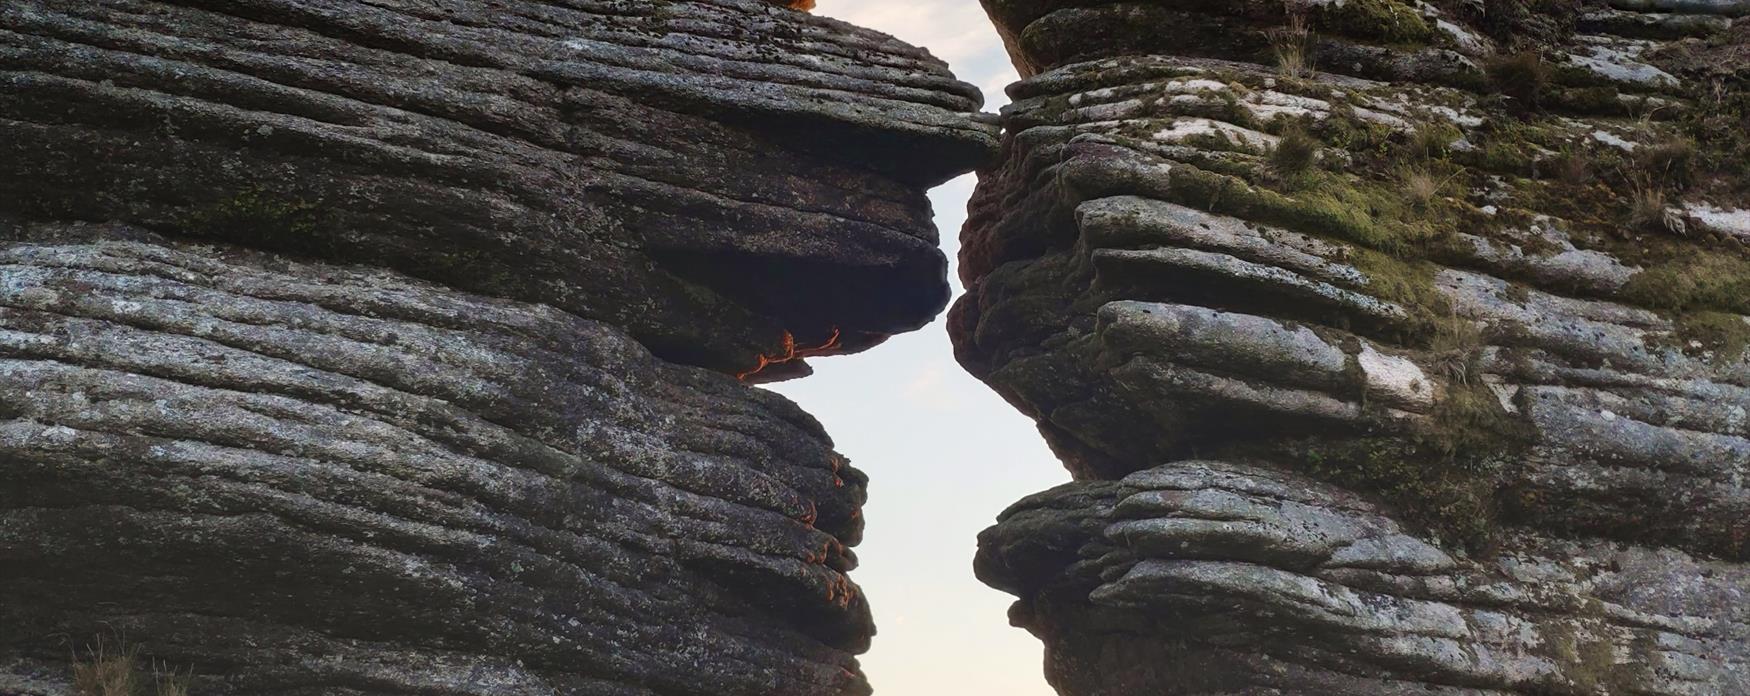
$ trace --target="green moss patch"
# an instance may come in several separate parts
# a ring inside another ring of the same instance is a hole
[[[1342,0],[1316,7],[1311,17],[1314,28],[1327,33],[1351,35],[1391,43],[1432,43],[1439,34],[1412,6],[1392,0]]]
[[[1530,427],[1509,416],[1486,386],[1456,385],[1421,425],[1407,432],[1340,439],[1321,437],[1288,440],[1274,446],[1273,459],[1298,462],[1309,474],[1348,488],[1371,492],[1396,509],[1405,520],[1448,545],[1482,555],[1492,550],[1501,521],[1496,498],[1502,487],[1500,472],[1505,461],[1531,441]]]
[[[1623,290],[1624,297],[1649,308],[1678,312],[1708,310],[1723,310],[1745,314],[1750,313],[1750,260],[1736,254],[1689,248],[1687,254],[1652,266],[1632,277]]]
[[[315,203],[303,200],[296,200],[257,189],[249,189],[184,213],[177,222],[182,231],[195,236],[232,238],[245,237],[282,243],[293,241],[309,242],[321,228],[321,208]]]
[[[1679,316],[1675,322],[1675,330],[1667,346],[1693,356],[1707,356],[1717,363],[1728,363],[1740,360],[1750,346],[1750,324],[1743,316],[1726,312],[1702,311]]]

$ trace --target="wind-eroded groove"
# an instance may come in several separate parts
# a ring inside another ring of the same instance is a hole
[[[526,139],[534,133],[505,130],[486,122],[454,119],[459,115],[420,111],[412,104],[374,103],[352,93],[335,92],[329,95],[366,105],[390,108],[475,129],[505,141],[487,151],[492,157],[480,157],[482,149],[458,147],[443,151],[422,146],[444,144],[430,139],[417,142],[401,137],[374,137],[380,127],[351,124],[346,130],[356,132],[348,145],[370,144],[364,151],[349,147],[349,157],[368,156],[380,175],[399,172],[428,179],[434,184],[482,189],[513,197],[517,203],[548,213],[560,212],[547,197],[553,192],[525,187],[522,178],[504,175],[503,171],[518,169],[539,170],[541,163],[521,159],[515,151],[522,147],[540,148],[554,158],[589,157],[592,164],[603,165],[582,188],[609,191],[622,198],[663,202],[674,214],[686,215],[690,208],[706,210],[727,209],[746,215],[771,217],[791,213],[868,226],[875,239],[918,240],[920,228],[901,229],[898,220],[881,220],[856,214],[870,207],[849,205],[838,208],[802,205],[757,194],[784,188],[734,192],[696,188],[699,179],[651,178],[678,171],[673,167],[635,163],[614,157],[651,146],[595,130],[583,131],[581,124],[566,122],[562,127],[572,135],[565,143]],[[311,119],[307,114],[256,111],[193,95],[135,86],[126,88],[142,109],[157,110],[163,107],[146,94],[201,103],[216,124],[233,118],[246,121],[266,112],[287,119]],[[297,139],[325,132],[324,138],[334,140],[333,124],[313,120],[306,128],[267,135],[236,133],[225,136],[240,142],[281,145],[288,155],[304,153],[309,145]],[[95,94],[101,83],[44,72],[12,74],[16,76],[34,75],[47,80],[43,85],[83,86],[84,92]],[[829,177],[807,179],[807,187],[826,187],[843,196],[860,197],[872,194],[868,187],[853,190]],[[45,129],[100,126],[101,116],[74,116],[89,122],[24,121]],[[610,156],[596,156],[596,148],[568,148],[579,141],[614,145],[622,150],[602,150]],[[888,197],[880,201],[895,206],[911,205],[917,201]],[[103,128],[118,135],[133,133],[133,129],[113,124]],[[664,153],[674,160],[686,159],[685,152]],[[741,151],[756,156],[768,153],[749,148]],[[536,107],[556,111],[562,106],[547,105]],[[593,234],[588,228],[578,228],[577,234]],[[892,193],[877,188],[875,195]],[[395,126],[415,126],[402,121]]]
[[[350,404],[350,408],[362,408],[380,422],[426,438],[433,433],[402,414],[404,410],[389,403],[404,398],[435,405],[438,411],[453,416],[465,414],[503,432],[550,449],[560,456],[578,462],[604,463],[577,448],[578,443],[548,442],[524,433],[509,422],[493,422],[490,416],[472,411],[452,401],[408,391],[350,374],[323,372],[329,375],[357,381],[389,396],[373,398],[366,396],[364,401]],[[272,383],[240,384],[229,381],[220,376],[202,381],[199,371],[164,372],[145,365],[116,364],[111,361],[95,364],[67,363],[78,356],[54,353],[48,356],[54,361],[76,368],[111,370],[121,369],[123,373],[227,392],[244,398],[279,397],[304,406],[331,409],[337,414],[347,413],[348,404],[333,401],[334,391],[313,386],[308,391],[276,386]],[[484,441],[464,441],[460,432],[452,439],[426,440],[454,454],[471,458],[495,453],[478,451],[481,446],[492,446]],[[610,471],[661,486],[675,486],[687,491],[683,484],[651,476],[652,472],[638,472],[605,465],[599,472]],[[624,495],[633,493],[634,488],[599,480],[594,482]],[[778,509],[760,506],[754,509],[763,509],[789,519],[796,519]],[[263,356],[309,369],[285,356]],[[705,492],[692,492],[702,498],[715,499]],[[676,456],[717,454],[682,452]],[[792,489],[792,494],[803,498],[804,491]],[[499,458],[513,456],[513,452],[501,452]],[[190,341],[212,340],[190,336]],[[558,471],[542,471],[546,475],[557,475]],[[98,356],[85,355],[86,361]],[[248,349],[236,348],[241,353]],[[434,434],[442,435],[447,429]]]
[[[831,534],[784,510],[811,517],[816,496],[849,496],[831,485],[835,461],[815,426],[772,397],[736,401],[729,390],[746,390],[725,377],[657,362],[610,328],[554,310],[466,295],[380,273],[278,261],[272,273],[251,266],[269,255],[201,247],[131,243],[37,245],[16,242],[0,256],[0,273],[11,280],[4,302],[19,355],[53,359],[6,368],[14,386],[62,374],[81,376],[60,390],[36,390],[6,429],[28,440],[37,431],[71,433],[71,445],[12,442],[25,456],[11,478],[40,493],[5,513],[66,520],[105,499],[81,502],[53,492],[73,479],[104,483],[140,526],[203,525],[215,515],[244,515],[304,540],[341,545],[347,554],[400,554],[440,573],[421,581],[475,586],[522,559],[539,573],[566,572],[569,582],[616,600],[572,628],[532,607],[524,629],[565,641],[562,651],[527,656],[532,676],[557,685],[579,673],[679,694],[698,693],[694,680],[654,679],[644,672],[685,656],[617,657],[626,639],[661,645],[672,638],[654,626],[630,639],[621,624],[657,605],[697,608],[687,621],[719,645],[716,680],[773,679],[818,693],[855,693],[854,651],[866,605],[842,574],[855,560]],[[518,379],[518,363],[552,366],[567,388],[595,394],[562,408],[566,422],[590,415],[612,431],[569,433],[510,413],[521,405],[461,387],[432,395],[433,376],[415,364],[353,365],[346,356],[415,350],[429,340],[442,343],[432,369],[470,375],[484,387]],[[214,371],[122,360],[129,350],[102,350],[111,338],[176,352],[168,341],[206,346],[182,357],[229,354],[245,359]],[[554,484],[624,508],[591,508],[585,520],[548,510]],[[488,596],[551,593],[553,577],[530,582],[505,578]],[[460,621],[445,646],[489,660],[496,647],[469,643],[471,623]],[[174,393],[169,409],[208,404],[180,422],[153,410],[153,392]],[[661,437],[660,462],[628,449],[648,437]],[[327,640],[348,640],[349,632],[318,630],[336,616],[304,621]],[[631,558],[665,559],[657,582]],[[137,447],[149,454],[116,470],[116,454]],[[777,594],[748,592],[749,578],[764,578]],[[213,499],[176,502],[184,490],[205,491]],[[276,385],[275,375],[328,383]],[[330,340],[347,349],[311,359]],[[692,480],[707,470],[736,479]],[[506,467],[496,480],[478,466]],[[446,604],[440,610],[458,616],[468,608]],[[637,422],[673,430],[638,432]],[[484,544],[495,550],[482,559],[472,551]],[[51,329],[76,325],[85,329],[58,335]],[[842,509],[854,499],[818,501]],[[818,467],[796,459],[819,455]],[[473,469],[444,472],[471,460]],[[400,480],[400,492],[379,487]]]

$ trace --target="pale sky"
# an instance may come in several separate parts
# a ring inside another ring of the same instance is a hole
[[[845,455],[870,477],[866,537],[857,550],[862,564],[852,575],[870,597],[878,629],[872,650],[861,660],[877,693],[886,696],[1055,696],[1042,677],[1041,644],[1025,631],[1008,626],[1006,611],[1013,598],[979,583],[971,571],[977,533],[994,522],[995,515],[1018,499],[1069,479],[1028,420],[960,368],[954,360],[942,319],[855,356],[812,360],[814,376],[771,386],[817,416]],[[892,34],[949,62],[960,79],[981,86],[990,111],[1005,101],[1000,89],[1016,78],[994,31],[975,0],[820,0],[817,12]],[[931,193],[945,252],[952,261],[973,180],[967,175]]]

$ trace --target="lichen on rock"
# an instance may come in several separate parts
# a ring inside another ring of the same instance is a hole
[[[1047,675],[1063,694],[1750,693],[1750,615],[1746,615],[1750,451],[1745,347],[1747,256],[1731,222],[1750,202],[1741,156],[1746,75],[1717,61],[1746,51],[1746,3],[1079,2],[988,0],[984,3],[1026,79],[1011,87],[1002,162],[983,172],[962,237],[962,298],[950,323],[961,363],[1033,418],[1078,481],[1018,503],[981,540],[980,577],[1019,597],[1012,617],[1047,643]]]
[[[856,352],[931,320],[948,297],[925,188],[973,167],[995,148],[994,128],[975,116],[980,96],[927,53],[883,35],[756,0],[473,2],[23,0],[0,5],[0,566],[0,693],[59,696],[86,689],[90,640],[126,642],[130,666],[176,670],[192,694],[509,694],[740,695],[870,693],[856,659],[874,632],[866,602],[852,580],[866,481],[795,404],[745,382],[804,375],[806,355]]]

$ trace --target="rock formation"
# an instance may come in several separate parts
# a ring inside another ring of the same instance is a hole
[[[1742,0],[1247,0],[1243,2],[984,0],[1025,79],[1010,89],[1000,164],[984,172],[962,239],[967,297],[954,307],[952,329],[961,363],[1031,417],[1078,480],[1020,501],[981,537],[977,569],[984,581],[1019,597],[1010,617],[1046,643],[1046,675],[1064,695],[1750,694],[1750,254],[1750,3]]]
[[[948,297],[925,189],[989,156],[995,128],[974,118],[979,95],[926,53],[885,36],[760,0],[11,0],[0,13],[0,694],[71,694],[70,667],[96,638],[135,645],[142,663],[195,674],[191,694],[451,694],[800,695],[869,693],[855,659],[873,633],[864,599],[850,579],[865,482],[810,417],[782,398],[737,381],[799,375],[805,355],[856,351],[930,320]]]

